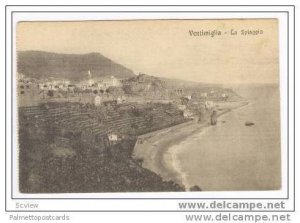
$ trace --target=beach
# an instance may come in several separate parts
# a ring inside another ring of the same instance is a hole
[[[247,89],[242,92],[249,100],[246,102],[229,102],[216,104],[218,123],[212,126],[207,118],[204,122],[199,123],[195,121],[181,127],[170,128],[148,137],[143,144],[136,146],[134,152],[134,157],[142,159],[142,166],[154,172],[162,177],[166,181],[171,180],[183,186],[187,192],[193,187],[198,190],[207,191],[243,191],[266,190],[277,190],[281,188],[281,164],[280,119],[279,93],[276,89],[258,88],[256,89]]]
[[[159,175],[166,181],[171,180],[186,188],[186,190],[189,190],[189,187],[195,185],[188,185],[185,179],[187,174],[182,171],[181,164],[177,157],[179,153],[180,147],[179,145],[190,137],[205,131],[205,130],[211,126],[209,119],[206,119],[199,123],[196,119],[187,123],[183,126],[177,127],[176,126],[168,128],[153,134],[151,137],[145,137],[142,144],[136,145],[133,152],[133,158],[142,160],[142,165],[143,167],[152,171]],[[241,102],[225,102],[217,104],[218,106],[218,111],[217,116],[220,117],[230,112],[248,105],[248,102],[243,101]]]

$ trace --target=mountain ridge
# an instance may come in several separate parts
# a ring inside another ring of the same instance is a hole
[[[101,78],[105,77],[114,76],[120,79],[125,79],[136,76],[133,71],[118,63],[106,57],[99,53],[94,52],[85,54],[71,54],[57,53],[42,51],[17,51],[17,68],[18,72],[30,77],[38,79],[55,78],[64,78],[73,81],[78,81],[86,79],[88,76],[88,71],[90,71],[93,78]]]

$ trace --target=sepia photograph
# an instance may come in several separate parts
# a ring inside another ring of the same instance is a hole
[[[70,21],[19,21],[16,28],[16,84],[14,98],[17,102],[18,166],[19,192],[29,194],[52,193],[102,193],[125,192],[189,192],[222,191],[267,191],[281,189],[281,151],[279,41],[278,19],[169,19]]]

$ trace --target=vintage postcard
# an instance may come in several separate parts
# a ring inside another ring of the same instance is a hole
[[[18,152],[19,192],[24,193],[93,193],[116,192],[152,192],[281,190],[281,161],[278,20],[274,19],[213,19],[207,20],[157,20],[26,22],[18,22],[16,31],[17,75],[16,97],[18,110]]]

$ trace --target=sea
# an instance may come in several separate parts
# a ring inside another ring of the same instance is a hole
[[[171,151],[174,169],[179,173],[181,183],[187,190],[196,185],[204,191],[238,191],[245,190],[249,191],[256,190],[277,190],[281,188],[281,164],[280,131],[280,113],[279,92],[277,86],[243,86],[234,90],[250,102],[247,106],[242,107],[227,113],[218,118],[218,124],[215,126],[210,126],[190,136],[185,140],[169,149]],[[252,122],[254,125],[246,127],[245,122]]]

